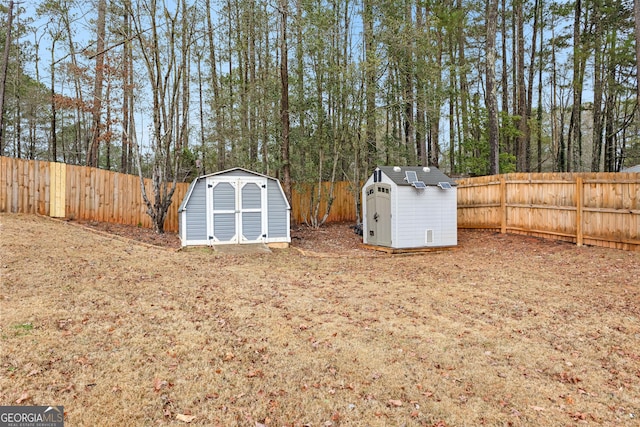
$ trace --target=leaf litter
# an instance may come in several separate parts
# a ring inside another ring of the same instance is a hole
[[[116,425],[182,424],[213,425],[398,425],[443,426],[472,425],[560,425],[589,422],[605,425],[634,426],[640,411],[640,359],[636,348],[640,333],[639,254],[480,231],[459,231],[459,248],[443,253],[393,256],[364,250],[347,223],[318,230],[295,228],[292,248],[270,254],[221,256],[207,250],[164,251],[136,243],[139,230],[117,239],[67,223],[26,215],[0,214],[1,233],[0,344],[0,404],[63,404],[68,422],[74,425],[98,425],[107,417]],[[13,334],[13,325],[33,324],[29,334]]]

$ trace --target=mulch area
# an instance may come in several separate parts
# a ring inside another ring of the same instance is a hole
[[[317,229],[303,225],[294,226],[291,232],[292,246],[306,252],[337,253],[348,251],[362,251],[371,252],[361,248],[362,238],[354,231],[352,223],[331,223]],[[71,220],[69,223],[91,229],[152,245],[176,250],[182,246],[178,233],[168,232],[161,234],[155,233],[152,229],[120,224],[83,220]]]

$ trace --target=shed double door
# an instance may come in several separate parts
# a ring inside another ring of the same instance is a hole
[[[391,201],[390,196],[391,188],[388,184],[376,183],[367,188],[366,194],[367,226],[367,242],[374,245],[387,246],[391,246]]]
[[[212,180],[208,183],[209,199],[211,207],[208,224],[209,241],[213,244],[226,244],[239,243],[243,244],[264,242],[266,237],[267,210],[266,201],[266,179],[255,178],[228,178],[223,180]]]

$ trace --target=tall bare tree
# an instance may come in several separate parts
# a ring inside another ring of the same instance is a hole
[[[164,233],[164,224],[179,177],[183,151],[188,145],[188,92],[189,70],[188,66],[193,38],[193,29],[190,15],[185,0],[179,1],[173,13],[165,7],[158,7],[157,0],[150,0],[140,5],[131,14],[141,57],[145,64],[152,100],[152,128],[150,145],[152,185],[150,196],[144,184],[141,162],[141,149],[135,138],[133,139],[137,149],[136,160],[143,198],[147,207],[147,214],[151,217],[155,232]],[[136,135],[134,125],[130,134]],[[150,34],[146,36],[147,25]]]
[[[291,202],[292,192],[290,154],[290,123],[289,100],[289,85],[287,31],[288,13],[288,0],[279,0],[280,24],[280,62],[281,96],[280,110],[281,128],[281,164],[283,187],[287,199]]]
[[[524,0],[514,0],[516,29],[516,54],[517,96],[518,126],[519,133],[517,139],[517,166],[519,171],[524,172],[529,171],[530,167],[530,150],[529,119],[528,108],[529,102],[527,98],[527,94],[525,82],[525,65],[524,61],[525,55],[524,28]]]
[[[5,100],[5,88],[6,84],[9,59],[9,54],[11,43],[11,38],[13,23],[13,8],[14,4],[13,0],[10,0],[8,6],[7,24],[6,28],[7,30],[5,36],[5,44],[1,63],[0,64],[0,155],[4,155],[4,118],[5,110],[4,106]]]
[[[636,66],[637,70],[640,70],[640,0],[634,0],[633,4],[634,16],[634,33],[635,39],[636,61]],[[640,111],[640,71],[636,73],[636,79],[637,83],[636,87],[637,93],[637,97],[638,111]]]
[[[496,87],[495,75],[496,55],[495,45],[496,41],[498,0],[487,0],[487,15],[486,28],[487,32],[486,53],[486,77],[487,97],[486,102],[488,113],[488,117],[489,147],[490,151],[489,158],[489,174],[499,174],[499,132]]]
[[[367,169],[370,169],[377,162],[377,122],[376,111],[377,75],[377,61],[376,48],[374,36],[374,27],[373,0],[363,0],[363,26],[365,49],[364,65],[365,93],[365,130],[366,158]]]
[[[131,10],[131,4],[130,0],[124,0],[124,5],[122,13],[122,36],[125,37],[122,47],[122,79],[123,81],[121,117],[122,134],[121,151],[121,172],[126,173],[131,173],[132,169],[133,144],[131,143],[130,136],[133,129],[132,125],[133,121],[134,101],[134,83],[133,62],[132,29],[130,14]]]
[[[95,73],[94,88],[92,110],[92,132],[89,147],[87,154],[87,166],[98,167],[98,158],[101,135],[101,129],[102,125],[101,121],[103,89],[104,76],[106,24],[106,0],[98,0],[98,7],[97,32],[97,42],[95,60]]]
[[[226,146],[223,129],[224,125],[222,109],[219,80],[217,68],[218,66],[216,59],[216,45],[214,39],[214,29],[212,17],[212,11],[211,0],[206,0],[207,37],[209,53],[210,86],[213,92],[212,108],[214,112],[213,132],[213,136],[217,149],[217,162],[216,166],[219,170],[223,170],[225,166]]]

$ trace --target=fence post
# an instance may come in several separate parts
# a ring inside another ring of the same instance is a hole
[[[505,174],[499,176],[500,182],[500,205],[501,227],[501,233],[504,234],[507,232],[507,222],[506,199],[506,183]]]

